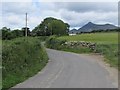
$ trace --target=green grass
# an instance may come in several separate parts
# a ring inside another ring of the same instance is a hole
[[[70,36],[64,36],[57,38],[61,40],[74,41],[83,41],[94,42],[98,44],[118,44],[118,33],[116,32],[112,32],[114,33],[110,32],[110,33],[97,33],[85,34]]]
[[[118,67],[118,33],[116,32],[107,32],[103,33],[99,33],[83,34],[71,36],[65,36],[57,37],[57,39],[61,41],[61,40],[65,41],[63,40],[70,41],[82,41],[93,42],[97,44],[96,49],[97,51],[95,52],[100,53],[105,57],[105,61],[109,63],[111,67],[112,66],[119,68]],[[82,50],[80,46],[79,48],[75,46],[76,47],[68,47],[70,48],[63,46],[59,49],[62,50],[71,52],[80,53],[89,53],[93,51],[91,51],[87,48],[83,48],[82,47]],[[59,47],[61,46],[57,46],[55,47]]]
[[[97,52],[102,54],[105,58],[104,60],[108,63],[111,65],[109,66],[115,67],[120,69],[120,67],[118,67],[118,45],[116,44],[98,44],[96,50],[97,48]]]
[[[57,38],[56,36],[53,36],[49,37],[46,41],[46,47],[53,49],[66,51],[78,53],[88,53],[92,52],[89,48],[85,47],[73,46],[72,47],[70,46],[65,45],[67,46],[63,45],[61,44],[63,44],[67,41],[66,40],[62,40],[58,39]]]
[[[2,40],[0,40],[0,90],[2,87],[2,56],[1,58],[2,54]]]
[[[45,50],[41,44],[41,40],[37,37],[26,37],[28,38],[22,37],[24,38],[15,38],[17,39],[3,41],[3,46],[2,44],[3,49],[2,54],[2,66],[3,64],[2,72],[3,76],[2,80],[3,79],[2,83],[3,85],[3,89],[6,89],[11,87],[25,80],[34,75],[38,72],[45,66],[48,61],[48,58]]]
[[[80,53],[78,54],[83,53],[91,53],[92,51],[88,48],[84,47],[78,48],[80,47],[69,48],[71,47],[64,47],[64,46],[60,49],[57,50],[61,50],[69,52]]]

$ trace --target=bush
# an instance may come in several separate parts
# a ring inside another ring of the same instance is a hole
[[[46,53],[44,49],[41,45],[41,41],[37,38],[28,37],[26,38],[19,38],[7,41],[3,41],[3,47],[2,45],[3,50],[2,53],[2,57],[3,63],[2,61],[3,67],[2,69],[3,73],[2,71],[3,77],[3,88],[6,89],[4,88],[9,88],[23,81],[29,77],[32,76],[39,71],[45,66],[48,61],[48,58]]]
[[[74,46],[64,45],[66,41],[67,42],[66,40],[62,40],[58,39],[57,38],[56,36],[52,36],[48,38],[46,42],[46,47],[53,49],[60,50],[73,52],[78,53],[89,53],[93,51],[91,50],[90,49],[86,47],[81,47],[83,46],[79,47],[81,46]]]
[[[46,41],[48,37],[49,36],[37,36],[38,39],[42,41]]]
[[[56,36],[53,36],[49,37],[46,41],[46,45],[48,48],[55,49],[59,50],[63,48],[62,47],[61,45],[67,41],[65,40],[60,40],[56,39]]]

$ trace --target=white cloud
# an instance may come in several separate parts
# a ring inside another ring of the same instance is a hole
[[[31,1],[36,2],[36,1],[39,2],[68,2],[68,0],[5,0],[2,2],[33,2]],[[119,2],[119,0],[69,0],[69,2]]]
[[[40,23],[44,18],[48,17],[52,17],[56,18],[61,19],[65,22],[69,23],[71,27],[80,27],[90,21],[94,22],[92,23],[97,23],[101,24],[106,23],[111,23],[117,25],[118,14],[117,13],[117,4],[113,3],[108,3],[105,7],[105,4],[97,6],[100,3],[96,3],[96,5],[91,4],[87,3],[87,5],[81,5],[81,3],[63,3],[45,2],[6,2],[8,3],[3,3],[3,7],[2,10],[3,14],[0,17],[1,18],[2,16],[3,21],[2,20],[3,26],[11,27],[9,28],[13,28],[11,29],[17,28],[21,28],[25,26],[25,13],[28,12],[28,26],[32,29]]]
[[[29,2],[6,2],[2,3],[2,8],[3,14],[8,14],[12,13],[17,14],[22,14],[27,12],[30,13],[34,13],[37,9],[37,7],[33,4],[35,3]]]
[[[2,0],[2,2],[32,2],[32,0]]]
[[[93,11],[106,12],[113,11],[117,11],[118,5],[117,4],[119,3],[115,2],[68,2],[70,3],[66,2],[55,2],[54,5],[55,3],[56,10],[63,9],[67,9],[68,11],[83,12]]]
[[[29,15],[28,20],[28,27],[32,28],[31,29],[31,30],[35,28],[33,27],[36,27],[39,23],[40,25],[41,20],[42,22],[42,17],[36,17],[32,16],[31,18]]]
[[[13,28],[11,29],[15,28],[19,28],[23,26],[24,24],[24,20],[23,22],[24,17],[18,16],[19,15],[9,14],[9,16],[8,16],[3,17],[2,15],[2,25],[8,27]]]
[[[69,2],[119,2],[119,0],[69,0]],[[68,0],[37,0],[40,2],[68,2]]]
[[[61,14],[62,18],[66,21],[73,27],[80,27],[90,21],[96,23],[98,23],[103,22],[101,23],[102,25],[104,21],[105,22],[111,23],[117,25],[117,18],[118,20],[117,15],[118,15],[117,12],[109,12],[105,13],[104,11],[104,13],[96,12],[87,12],[83,13],[71,11],[63,10],[62,9]]]
[[[21,26],[21,28],[25,26],[24,23],[25,25],[25,14],[27,11],[28,15],[28,26],[32,29],[37,25],[46,17],[50,16],[55,17],[55,15],[57,19],[58,14],[54,11],[51,10],[54,8],[54,3],[37,2],[32,3],[34,2],[3,2],[2,5],[2,15],[1,17],[3,21],[2,20],[3,26],[7,26],[13,29],[14,27],[15,29],[15,26],[20,28]],[[1,25],[0,27],[2,27]]]

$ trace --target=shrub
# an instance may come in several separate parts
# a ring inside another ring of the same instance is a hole
[[[49,37],[46,41],[46,45],[48,48],[55,49],[59,50],[62,49],[62,44],[66,42],[66,40],[60,40],[56,39],[56,36],[53,36]]]
[[[28,38],[19,38],[12,40],[7,41],[3,41],[3,47],[2,45],[3,50],[2,53],[2,57],[3,63],[2,61],[3,67],[2,69],[3,73],[2,71],[3,77],[3,88],[6,89],[4,88],[9,88],[13,86],[18,83],[22,82],[23,81],[29,77],[32,76],[39,71],[46,65],[48,58],[46,53],[44,49],[41,45],[41,41],[39,39],[30,37],[26,37]]]
[[[75,46],[77,45],[72,46],[68,44],[69,45],[65,45],[65,42],[68,42],[66,40],[62,40],[58,39],[57,38],[56,36],[52,36],[48,38],[46,42],[46,46],[49,48],[53,49],[60,50],[68,51],[78,53],[87,53],[92,52],[92,50],[86,47],[81,47],[83,46],[79,47],[81,46]]]

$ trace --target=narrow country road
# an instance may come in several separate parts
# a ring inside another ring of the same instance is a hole
[[[49,56],[49,62],[45,68],[40,72],[36,75],[30,78],[22,83],[19,84],[12,88],[117,88],[117,82],[113,79],[112,78],[107,70],[99,64],[97,60],[94,59],[97,59],[89,56],[86,56],[82,54],[77,54],[68,52],[60,51],[49,49],[47,49],[47,52]]]

